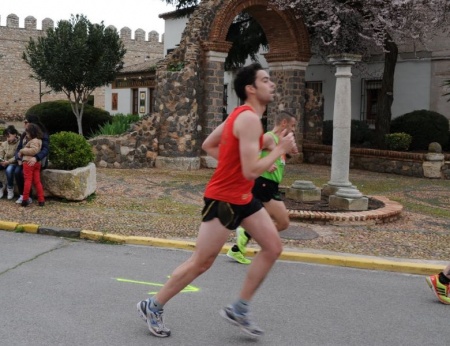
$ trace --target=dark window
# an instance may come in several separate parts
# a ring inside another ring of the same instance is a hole
[[[362,79],[362,86],[361,91],[362,89],[361,115],[360,119],[366,121],[370,125],[375,125],[378,103],[378,97],[381,90],[381,86],[382,82],[381,80],[366,80]]]
[[[154,111],[154,104],[155,100],[154,95],[154,90],[153,88],[149,88],[148,91],[149,91],[148,94],[149,99],[148,102],[149,106],[149,110],[148,114],[152,114]]]
[[[111,109],[114,111],[118,109],[118,93],[112,93],[112,102]]]
[[[138,89],[132,89],[132,114],[136,114],[135,115],[139,114],[139,93]]]
[[[316,93],[321,94],[322,94],[322,81],[307,81],[309,82],[305,82],[305,88],[314,90]]]
[[[226,83],[223,88],[223,100],[222,117],[222,121],[224,121],[228,116],[227,105],[228,107],[228,86]]]

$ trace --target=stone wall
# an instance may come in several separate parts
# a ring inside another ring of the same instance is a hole
[[[304,130],[303,132],[304,136],[304,142],[315,143],[320,145],[322,141],[323,123],[323,112],[324,110],[323,95],[319,94],[311,89],[305,89],[305,107]]]
[[[23,61],[22,56],[25,47],[31,38],[36,39],[44,35],[47,28],[54,28],[55,22],[51,19],[47,18],[42,21],[42,30],[37,30],[37,20],[31,16],[25,17],[25,28],[19,28],[19,17],[14,14],[7,15],[6,26],[0,26],[0,120],[8,121],[19,120],[30,107],[40,102],[40,92],[49,91],[43,83],[39,84],[37,80],[30,78],[32,72],[28,65]],[[127,50],[124,60],[126,66],[153,59],[163,59],[163,43],[159,42],[159,34],[155,31],[151,31],[148,35],[148,41],[145,40],[145,31],[139,29],[135,31],[135,39],[131,39],[131,30],[127,27],[120,29],[120,36]],[[104,88],[99,88],[93,93],[96,107],[105,108]],[[66,99],[65,94],[51,92],[42,96],[42,102],[55,100]]]
[[[426,153],[418,153],[402,152],[383,150],[356,148],[351,148],[350,157],[350,168],[355,169],[360,169],[374,172],[387,173],[391,173],[401,175],[425,178],[423,165],[426,160]],[[332,146],[321,145],[310,143],[304,143],[303,152],[304,162],[322,165],[331,165],[331,160]],[[441,170],[441,179],[450,179],[450,154],[445,154],[443,164]]]
[[[158,139],[160,136],[160,117],[158,113],[145,116],[137,123],[131,126],[131,129],[125,134],[121,136],[99,136],[89,140],[95,156],[95,164],[100,167],[117,168],[139,168],[154,167],[158,151]]]
[[[200,166],[201,144],[204,138],[222,122],[224,62],[231,45],[226,39],[228,29],[236,16],[243,11],[248,11],[261,25],[268,35],[270,50],[266,55],[271,75],[277,86],[277,97],[270,109],[275,110],[287,109],[297,115],[299,126],[298,144],[300,151],[303,135],[305,69],[311,55],[307,31],[301,20],[288,10],[282,11],[270,5],[268,0],[204,0],[197,6],[183,32],[179,46],[162,60],[158,64],[156,71],[155,114],[138,125],[139,129],[120,137],[97,138],[91,141],[94,146],[97,165],[108,167],[143,167],[155,165],[168,165],[172,168],[179,164],[179,169],[193,169]],[[147,121],[151,121],[152,133],[140,127],[148,127]],[[268,112],[272,116],[277,112]]]

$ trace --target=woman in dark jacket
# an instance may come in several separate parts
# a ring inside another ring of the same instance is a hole
[[[43,133],[42,143],[42,147],[40,152],[26,163],[33,166],[36,162],[41,162],[42,168],[46,168],[47,166],[49,150],[49,136],[45,127],[40,121],[39,117],[36,115],[30,114],[26,116],[24,121],[25,129],[26,129],[28,124],[31,123],[38,125]],[[23,165],[17,165],[14,172],[16,182],[20,195],[20,196],[16,203],[22,203],[23,195],[24,182],[23,171]],[[15,155],[16,160],[20,160],[18,155],[19,151],[23,148],[26,142],[26,135],[25,130],[20,138],[18,146]],[[31,204],[31,197],[29,201]]]

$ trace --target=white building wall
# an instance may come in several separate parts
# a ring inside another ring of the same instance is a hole
[[[189,20],[189,16],[171,19],[166,19],[165,22],[164,45],[164,56],[167,54],[167,50],[176,48],[180,42],[182,34]]]
[[[400,61],[397,63],[394,77],[394,101],[392,107],[392,119],[411,111],[430,108],[430,94],[429,96],[430,85],[431,65],[429,60],[414,61]],[[323,90],[324,102],[324,120],[332,120],[334,108],[335,86],[336,80],[335,75],[335,68],[329,65],[323,64],[315,64],[311,63],[306,70],[306,81],[321,81]],[[361,79],[373,80],[382,79],[383,63],[367,64],[362,70],[355,67],[352,70],[351,88],[352,92],[352,119],[360,120],[362,108],[362,84]]]
[[[392,107],[392,118],[397,117],[408,112],[420,109],[427,109],[439,112],[450,119],[450,105],[442,95],[444,91],[441,82],[446,79],[450,79],[450,51],[447,36],[436,40],[429,48],[432,50],[433,60],[427,59],[417,59],[403,60],[399,57],[394,78],[394,101]],[[312,60],[306,70],[306,81],[322,81],[324,101],[324,120],[331,120],[333,116],[334,98],[336,79],[334,75],[335,67],[325,64],[317,64]],[[383,62],[366,65],[363,69],[352,68],[353,75],[351,83],[352,89],[352,119],[360,119],[362,110],[361,85],[362,77],[369,80],[382,79]],[[189,20],[189,17],[165,20],[164,53],[169,49],[176,48],[181,39],[182,33]],[[233,88],[233,74],[225,71],[224,82],[227,86],[228,96],[227,112],[230,113],[239,103]],[[268,64],[261,53],[259,60],[263,67],[267,68]],[[411,49],[402,47],[402,51],[407,51]],[[248,59],[246,64],[252,62]]]

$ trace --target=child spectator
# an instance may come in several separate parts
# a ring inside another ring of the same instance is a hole
[[[19,132],[12,124],[4,130],[3,134],[6,138],[6,141],[2,142],[0,146],[0,170],[6,170],[7,187],[6,185],[7,193],[7,199],[9,200],[14,197],[14,175],[15,167],[17,162],[15,158],[15,153],[18,145],[19,139]],[[3,198],[5,189],[5,187],[1,181],[0,183],[0,198]]]
[[[39,205],[40,206],[44,206],[45,202],[44,197],[44,193],[40,178],[41,162],[35,162],[35,160],[31,160],[34,156],[40,152],[42,145],[42,139],[43,133],[38,125],[31,123],[26,127],[26,143],[24,147],[18,151],[18,155],[20,160],[18,164],[23,166],[24,185],[23,194],[23,199],[21,203],[22,207],[26,207],[31,204],[30,193],[32,185],[34,185],[36,189]]]
[[[49,136],[44,125],[40,121],[38,116],[33,114],[27,114],[24,120],[24,124],[25,130],[27,129],[28,125],[32,123],[38,125],[43,134],[41,151],[29,160],[29,163],[41,162],[41,169],[45,168],[47,164],[47,158],[49,151]],[[17,165],[14,172],[15,180],[20,197],[17,199],[16,203],[21,204],[23,197],[24,180],[23,169],[23,165]],[[15,156],[17,161],[19,160],[18,152],[22,149],[25,144],[26,140],[26,132],[24,132],[20,137],[18,146],[16,152]],[[30,203],[32,198],[29,198]]]

